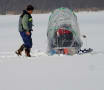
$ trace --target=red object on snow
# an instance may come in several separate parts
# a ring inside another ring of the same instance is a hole
[[[68,55],[69,51],[68,48],[64,48],[64,54]]]

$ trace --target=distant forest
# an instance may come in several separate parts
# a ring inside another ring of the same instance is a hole
[[[66,7],[77,10],[82,9],[82,10],[91,9],[96,9],[100,10],[104,9],[104,0],[0,0],[0,14],[13,13],[11,14],[15,13],[13,14],[18,14],[23,10],[24,10],[27,5],[31,4],[35,7],[35,11],[38,12],[44,12],[48,11],[47,12],[55,9],[61,7]]]

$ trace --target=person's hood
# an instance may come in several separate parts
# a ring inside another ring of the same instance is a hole
[[[21,16],[22,17],[26,14],[31,15],[25,10],[23,10],[23,12]]]

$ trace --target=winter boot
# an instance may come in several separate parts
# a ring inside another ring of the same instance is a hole
[[[30,49],[25,49],[25,53],[27,57],[31,57],[30,53]]]
[[[23,55],[22,54],[22,50],[23,51],[25,47],[24,48],[24,44],[22,45],[21,46],[15,53],[19,56]]]

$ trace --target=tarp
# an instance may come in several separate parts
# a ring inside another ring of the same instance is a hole
[[[52,43],[53,45],[55,41],[53,40],[55,40],[54,36],[56,31],[62,27],[63,27],[68,30],[70,30],[73,34],[73,42],[71,46],[68,48],[73,47],[74,47],[78,50],[77,51],[81,48],[82,44],[82,42],[80,36],[80,32],[77,20],[77,16],[75,14],[71,9],[65,8],[59,8],[55,10],[54,10],[51,14],[49,18],[48,27],[47,33],[48,41],[49,48],[52,48]],[[77,44],[77,46],[74,45],[75,41]]]

